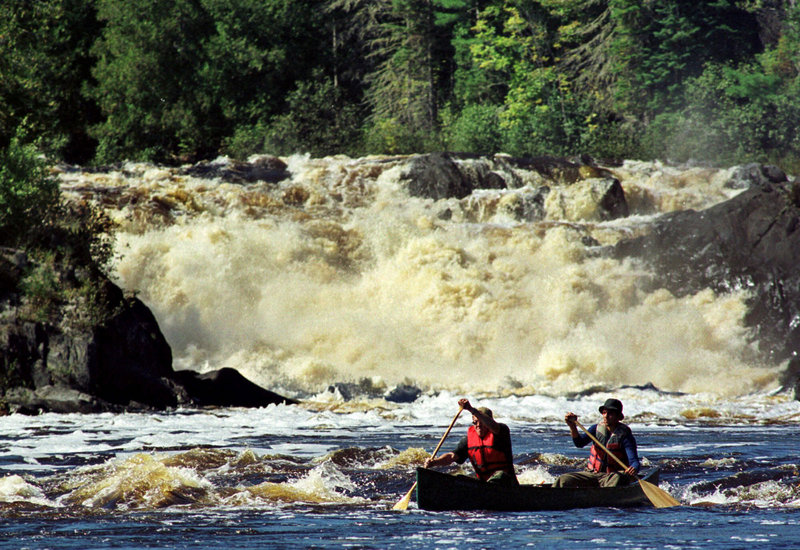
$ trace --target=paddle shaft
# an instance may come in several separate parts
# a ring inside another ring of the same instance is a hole
[[[655,485],[642,479],[638,479],[639,484],[645,495],[656,508],[661,508],[675,506],[680,506],[680,502],[673,497],[668,493]],[[591,439],[597,445],[609,456],[613,457],[624,469],[629,468],[617,456],[612,453],[589,432],[585,427],[575,420],[576,425],[580,427]]]
[[[452,420],[446,431],[440,440],[433,452],[430,458],[435,458],[435,457],[454,425],[464,408],[460,406],[458,411]],[[405,510],[410,500],[411,495],[418,483],[415,481],[411,488],[401,500],[396,503],[393,509],[398,510]]]
[[[593,442],[599,446],[605,452],[607,456],[611,456],[625,471],[629,467],[621,460],[607,448],[594,436],[581,424],[575,419],[575,424],[581,428],[590,438]]]
[[[463,410],[463,407],[459,407],[458,411],[452,420],[446,431],[440,440],[438,444],[432,453],[431,458],[435,458],[436,454],[437,454],[452,428]]]

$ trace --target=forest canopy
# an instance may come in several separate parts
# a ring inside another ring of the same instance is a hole
[[[331,155],[416,153],[443,150],[483,154],[506,153],[514,156],[587,154],[599,158],[633,158],[726,165],[748,162],[769,162],[795,173],[800,166],[800,6],[792,0],[110,0],[6,0],[0,4],[0,149],[14,142],[34,144],[51,159],[73,163],[109,163],[135,159],[178,164],[224,154],[241,159],[255,153]]]

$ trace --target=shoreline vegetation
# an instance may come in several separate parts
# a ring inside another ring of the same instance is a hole
[[[728,166],[754,162],[777,165],[787,173],[799,172],[800,159],[800,5],[790,0],[726,0],[690,4],[677,0],[642,3],[634,0],[247,0],[176,2],[161,0],[11,0],[0,5],[0,58],[3,62],[0,86],[0,148],[14,139],[33,144],[53,162],[111,164],[125,160],[178,164],[226,156],[243,160],[253,154],[370,155],[453,151],[487,155],[501,152],[516,157],[589,155],[598,159],[632,159]]]

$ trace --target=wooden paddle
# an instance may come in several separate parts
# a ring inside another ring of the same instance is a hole
[[[673,498],[670,494],[653,484],[642,479],[638,479],[640,485],[644,493],[651,502],[657,508],[662,508],[676,506],[680,506],[680,502]],[[580,427],[590,438],[596,444],[609,456],[613,458],[625,469],[628,467],[615,455],[610,451],[583,426],[575,419],[576,425]]]
[[[463,407],[459,407],[458,411],[452,420],[446,431],[440,440],[433,452],[430,458],[434,458],[454,425],[457,419],[463,410]],[[413,492],[417,485],[416,480],[411,488],[402,499],[395,504],[392,509],[395,510],[406,510],[409,504]]]

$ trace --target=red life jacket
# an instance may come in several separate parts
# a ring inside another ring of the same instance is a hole
[[[515,477],[512,460],[512,457],[507,455],[506,452],[495,446],[495,435],[491,431],[482,439],[478,436],[477,431],[474,426],[470,426],[468,430],[467,437],[468,456],[476,472],[479,479],[486,481],[497,471],[505,471]]]
[[[604,424],[598,424],[596,430],[596,438],[602,443],[627,466],[629,465],[627,454],[621,443],[621,439],[627,433],[622,423],[609,435]],[[618,462],[606,456],[605,452],[593,443],[591,449],[588,465],[588,469],[594,472],[605,473],[619,471],[623,469]]]

